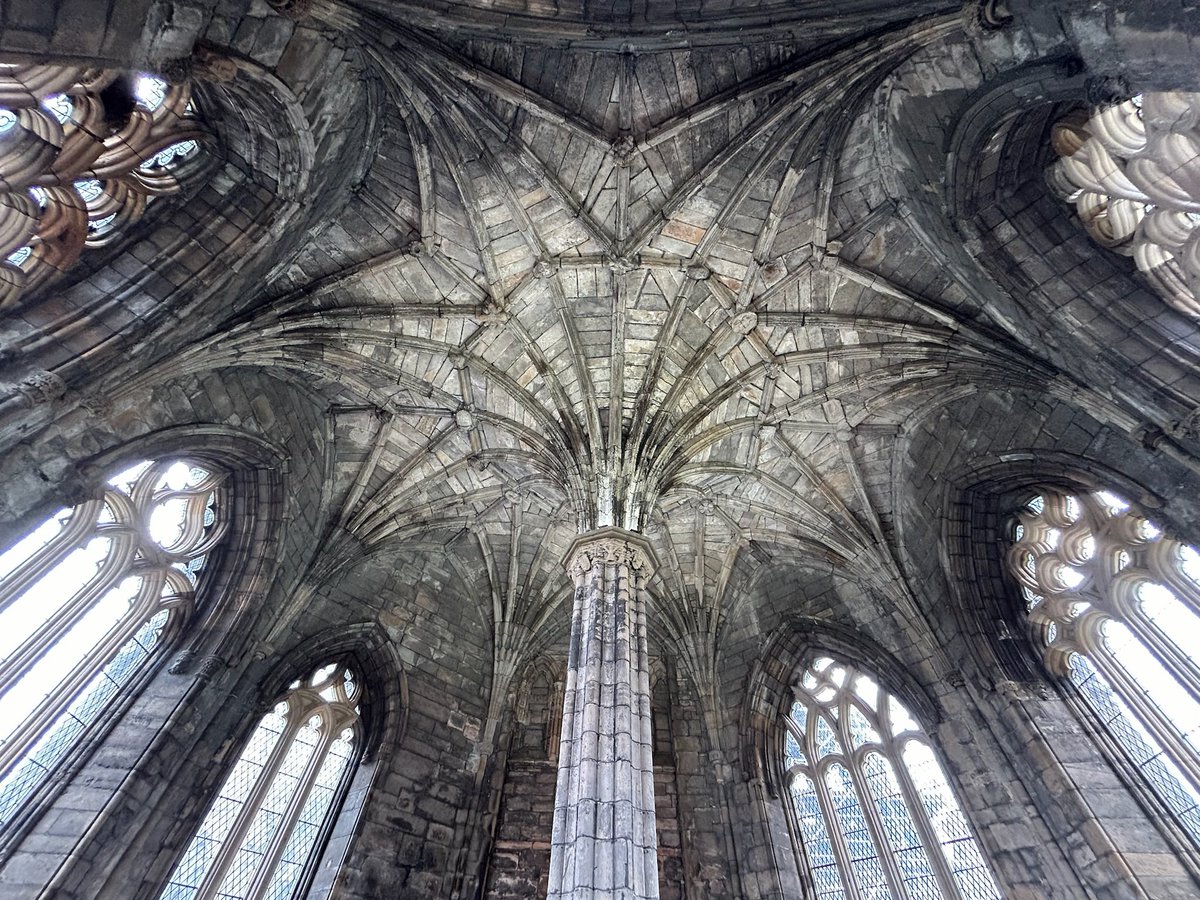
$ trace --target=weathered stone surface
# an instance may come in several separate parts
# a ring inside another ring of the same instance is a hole
[[[191,71],[199,110],[214,137],[203,169],[110,245],[0,319],[0,542],[6,547],[51,512],[93,494],[109,465],[139,454],[201,453],[235,472],[238,532],[230,554],[212,559],[198,617],[50,786],[26,829],[0,839],[0,895],[78,900],[155,896],[256,719],[288,683],[332,653],[352,654],[364,674],[372,739],[306,890],[309,898],[539,897],[549,890],[560,726],[580,708],[564,709],[575,585],[563,567],[578,536],[610,526],[643,536],[658,564],[644,579],[645,647],[631,637],[629,675],[571,681],[570,697],[590,683],[628,740],[641,786],[642,895],[783,899],[809,890],[780,773],[759,765],[802,650],[820,646],[910,688],[1005,897],[1193,897],[1198,890],[1196,855],[1135,780],[1124,776],[1010,622],[1021,601],[1004,567],[1009,512],[1041,485],[1114,486],[1184,539],[1200,540],[1200,335],[1195,322],[1159,301],[1131,264],[1096,247],[1044,184],[1048,126],[1099,89],[1200,90],[1199,26],[1190,4],[1007,0],[949,10],[943,2],[389,2],[194,0],[0,2],[0,60]],[[617,876],[593,859],[589,887]]]

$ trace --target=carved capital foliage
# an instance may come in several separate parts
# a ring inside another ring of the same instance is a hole
[[[60,398],[66,391],[66,386],[62,379],[55,373],[43,370],[37,370],[25,376],[15,388],[27,406],[35,406],[44,404]]]
[[[194,650],[186,649],[178,653],[170,665],[168,670],[170,674],[177,675],[184,675],[189,672],[196,658],[196,654]]]
[[[612,565],[627,567],[633,573],[647,580],[657,568],[657,560],[646,538],[640,534],[613,527],[607,527],[581,536],[572,544],[566,560],[566,569],[573,578],[578,579],[601,566]]]

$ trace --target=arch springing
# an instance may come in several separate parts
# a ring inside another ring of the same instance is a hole
[[[259,721],[159,897],[163,900],[288,900],[301,890],[342,798],[351,767],[362,746],[360,709],[361,687],[353,671],[341,663],[329,663],[290,687],[287,693]]]
[[[865,673],[825,655],[811,661],[795,689],[796,699],[784,723],[784,751],[793,807],[817,898],[824,900],[883,898],[991,900],[1000,896],[959,804],[926,735],[904,705]]]
[[[191,616],[204,564],[226,531],[221,485],[225,475],[188,461],[146,461],[120,471],[110,479],[100,497],[57,512],[0,557],[0,829],[9,826],[84,737],[104,720],[106,713],[136,676]]]
[[[1128,502],[1109,492],[1071,494],[1046,490],[1020,511],[1007,562],[1022,588],[1031,636],[1051,673],[1068,678],[1096,723],[1108,733],[1193,843],[1200,847],[1200,592],[1200,557],[1195,548],[1168,537],[1155,524],[1132,509]]]

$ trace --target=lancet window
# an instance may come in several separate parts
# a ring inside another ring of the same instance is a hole
[[[863,671],[824,655],[812,660],[795,689],[797,697],[785,721],[784,752],[791,799],[815,895],[822,900],[881,900],[885,898],[991,900],[1001,896],[929,739],[905,706]]]
[[[105,722],[112,707],[191,616],[206,561],[224,535],[223,474],[189,461],[141,462],[112,476],[100,497],[57,512],[0,557],[0,829],[8,827],[87,736]]]
[[[1073,204],[1082,225],[1099,244],[1131,257],[1165,300],[1191,317],[1200,315],[1200,93],[1160,92],[1137,95],[1125,101],[1101,106],[1088,113],[1072,113],[1053,126],[1052,144],[1059,157],[1047,173],[1050,186],[1058,196]]]
[[[332,662],[291,686],[286,694],[260,719],[160,896],[164,900],[287,900],[302,892],[338,809],[361,746],[360,684],[351,668]]]
[[[1194,548],[1171,538],[1117,495],[1105,492],[1071,494],[1046,490],[1019,512],[1008,565],[1022,587],[1031,636],[1051,673],[1067,678],[1095,724],[1104,730],[1143,783],[1149,787],[1191,841],[1200,847],[1200,644],[1200,556]]]
[[[193,109],[188,84],[171,84],[156,75],[58,66],[0,64],[0,309],[13,305],[21,295],[53,279],[73,265],[85,247],[101,247],[113,241],[128,224],[140,218],[153,198],[179,191],[182,166],[198,154],[203,131]]]

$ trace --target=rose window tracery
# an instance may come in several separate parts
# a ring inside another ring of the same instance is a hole
[[[1079,219],[1092,238],[1105,247],[1132,258],[1166,301],[1191,317],[1200,315],[1200,93],[1158,92],[1138,95],[1122,102],[1099,107],[1090,114],[1074,112],[1058,122],[1052,130],[1051,143],[1060,157],[1048,170],[1048,180],[1054,193],[1073,204]]]
[[[0,63],[0,309],[13,305],[17,299],[68,270],[86,247],[101,247],[112,242],[127,225],[139,219],[152,199],[179,191],[179,167],[197,155],[203,130],[193,111],[189,84],[171,84],[156,75],[81,68]]]

